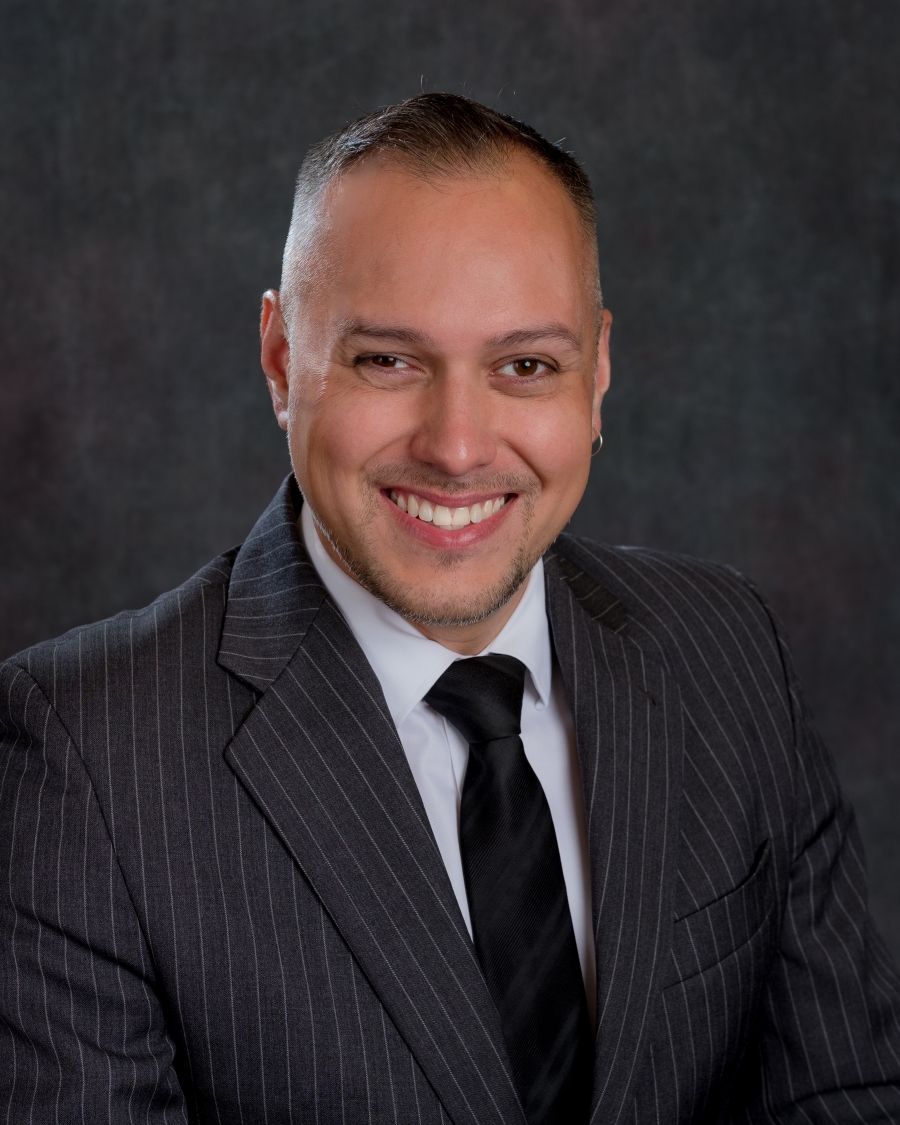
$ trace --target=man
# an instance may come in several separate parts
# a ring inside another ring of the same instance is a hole
[[[609,375],[609,314],[601,306],[591,190],[575,161],[525,127],[458,96],[425,95],[357,121],[310,152],[299,177],[281,292],[264,295],[261,355],[279,424],[287,431],[294,472],[244,543],[144,610],[81,629],[12,658],[2,669],[0,1083],[7,1121],[269,1123],[886,1122],[900,1122],[900,988],[866,913],[861,858],[851,814],[804,708],[777,623],[745,578],[718,566],[643,550],[602,547],[561,534],[586,484]]]

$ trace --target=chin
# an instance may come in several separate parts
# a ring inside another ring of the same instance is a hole
[[[405,597],[401,600],[391,599],[383,595],[379,595],[384,602],[407,620],[416,624],[438,628],[473,625],[488,618],[508,602],[519,586],[500,597],[486,598],[482,590],[468,598],[440,599],[421,599]]]
[[[487,619],[509,601],[527,578],[537,560],[521,549],[502,571],[486,577],[480,583],[441,582],[439,577],[447,577],[447,568],[442,576],[433,572],[418,579],[408,577],[400,578],[379,567],[355,567],[354,572],[362,585],[401,616],[414,623],[432,627],[467,626]],[[457,570],[462,561],[457,557],[452,560]]]
[[[337,536],[333,529],[324,529],[330,543],[348,570],[363,587],[409,622],[432,627],[468,626],[485,620],[504,606],[524,583],[545,548],[541,545],[520,544],[497,565],[485,565],[485,559],[470,560],[463,554],[452,552],[434,552],[432,567],[396,557],[396,543],[376,545],[377,535],[355,535],[353,545]],[[467,562],[482,573],[475,577],[466,576]],[[498,550],[493,559],[505,553]]]

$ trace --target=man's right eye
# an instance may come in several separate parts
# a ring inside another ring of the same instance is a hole
[[[390,355],[374,355],[367,357],[368,362],[378,367],[390,369],[406,366],[405,362],[394,356]]]

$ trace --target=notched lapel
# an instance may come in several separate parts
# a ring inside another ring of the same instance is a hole
[[[262,695],[226,750],[226,759],[306,876],[454,1122],[523,1124],[523,1117],[509,1073],[498,1016],[490,998],[417,789],[376,678],[340,613],[325,595],[319,601],[279,672],[267,685],[256,675]],[[245,679],[253,667],[251,645],[239,666]],[[292,565],[289,551],[278,560],[278,568]]]
[[[596,1060],[591,1120],[616,1124],[626,1109],[640,1062],[647,1025],[669,954],[683,743],[682,709],[677,683],[623,634],[623,622],[615,631],[587,615],[575,595],[568,578],[549,555],[546,561],[548,608],[553,638],[574,720],[583,781],[591,861],[592,906],[596,948],[598,985]]]
[[[257,691],[263,691],[277,678],[301,642],[327,594],[304,548],[297,523],[302,499],[293,477],[288,477],[239,550],[230,578],[225,615],[217,662]]]

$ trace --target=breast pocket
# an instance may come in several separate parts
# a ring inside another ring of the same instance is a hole
[[[772,893],[772,844],[767,840],[759,849],[752,868],[740,884],[722,897],[676,921],[674,925],[670,985],[682,982],[705,971],[730,956],[751,940],[766,924],[774,909],[774,897]]]

